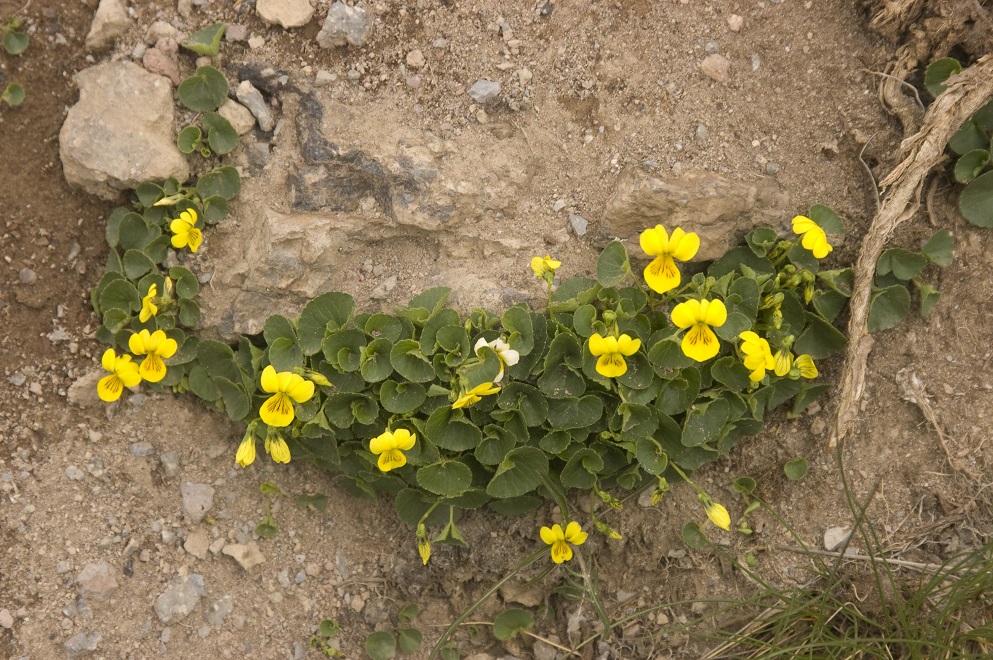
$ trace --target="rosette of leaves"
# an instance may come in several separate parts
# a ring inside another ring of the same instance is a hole
[[[993,149],[993,100],[963,124],[948,142],[948,149],[958,156],[954,166],[954,177],[959,183],[966,184],[959,197],[959,210],[971,224],[982,227],[993,227],[993,167],[990,162]],[[942,58],[932,63],[926,70],[925,86],[936,97],[945,89],[945,80],[963,70],[961,64],[953,58]]]
[[[940,229],[916,252],[901,248],[885,249],[877,263],[870,302],[868,328],[871,333],[896,327],[910,312],[912,307],[911,283],[918,293],[920,314],[926,318],[940,299],[940,292],[921,278],[929,263],[943,268],[951,264],[953,255],[954,239],[949,229]]]
[[[730,451],[741,438],[759,432],[768,411],[791,402],[790,414],[800,414],[827,385],[772,376],[754,385],[735,348],[739,332],[758,328],[773,342],[793,342],[793,351],[822,359],[842,349],[846,339],[832,324],[851,292],[851,270],[821,271],[809,253],[785,252],[775,231],[760,227],[741,246],[690,279],[688,295],[719,297],[728,308],[728,323],[716,330],[723,343],[719,356],[698,364],[681,353],[678,330],[668,318],[675,299],[652,297],[634,280],[626,247],[615,241],[600,255],[596,279],[580,277],[564,280],[552,295],[551,308],[542,314],[521,303],[499,314],[477,309],[466,317],[447,307],[448,288],[429,289],[392,313],[358,311],[351,296],[333,291],[311,300],[296,319],[275,315],[266,320],[261,337],[243,338],[235,348],[213,341],[199,341],[181,385],[236,419],[253,420],[265,396],[260,387],[261,369],[320,374],[330,383],[297,408],[295,420],[285,433],[294,459],[309,460],[333,473],[338,484],[357,497],[374,499],[382,492],[394,498],[399,518],[413,526],[422,520],[444,528],[435,542],[464,543],[455,526],[459,511],[487,507],[509,516],[533,510],[553,491],[601,488],[634,489],[659,476],[679,480],[672,464],[690,472]],[[593,333],[606,334],[614,323],[619,331],[641,341],[642,350],[627,359],[627,372],[615,380],[600,376],[587,342]],[[508,367],[499,392],[463,409],[451,408],[458,394],[493,380],[500,370],[499,357],[487,347],[472,350],[480,337],[488,342],[501,337],[520,355],[518,363]],[[417,435],[404,467],[382,473],[368,442],[387,429],[403,428]],[[797,284],[801,270],[816,274],[817,287],[808,305]],[[825,206],[810,211],[832,232],[841,221]]]
[[[228,84],[223,74],[212,66],[200,66],[195,74],[183,80],[177,89],[180,100],[186,107],[199,113],[202,127],[194,124],[185,127],[177,136],[177,146],[182,153],[188,154],[198,151],[206,158],[214,154],[223,155],[229,153],[238,145],[238,134],[229,121],[215,111],[227,100]],[[206,145],[202,139],[206,132]]]

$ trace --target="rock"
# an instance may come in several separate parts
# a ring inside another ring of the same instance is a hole
[[[721,84],[728,84],[730,81],[730,73],[729,75],[730,61],[725,57],[718,54],[710,54],[700,63],[699,68],[703,74]]]
[[[32,284],[37,281],[37,275],[35,271],[29,268],[22,268],[19,272],[19,281],[23,284]]]
[[[405,61],[408,67],[415,69],[419,69],[425,65],[426,60],[421,50],[413,50],[407,54]]]
[[[237,88],[236,93],[239,102],[245,106],[258,121],[260,129],[266,132],[270,132],[274,127],[275,123],[268,105],[265,101],[260,91],[252,85],[250,81],[245,80],[241,82]]]
[[[727,17],[727,22],[729,29],[733,32],[739,32],[742,28],[744,24],[744,18],[741,16],[736,14],[732,14]]]
[[[144,34],[143,40],[146,45],[151,46],[155,45],[160,39],[165,38],[173,39],[178,41],[179,33],[177,29],[169,23],[164,21],[158,20],[149,25]]]
[[[312,18],[315,11],[308,0],[256,0],[256,12],[265,22],[274,25],[279,25],[287,29],[301,27],[307,24]]]
[[[710,135],[709,129],[702,123],[698,125],[696,131],[696,139],[702,142],[705,142],[709,139]]]
[[[160,456],[160,460],[166,478],[174,478],[179,473],[180,467],[180,458],[177,452],[173,451],[169,451],[167,452],[163,452]]]
[[[152,73],[164,76],[170,79],[177,87],[181,81],[177,62],[175,55],[171,56],[166,52],[156,47],[147,49],[142,56],[142,64],[146,70]]]
[[[368,10],[361,6],[349,7],[338,0],[330,7],[322,29],[317,36],[317,42],[323,49],[347,45],[360,46],[364,45],[372,35],[374,30],[374,22]]]
[[[101,633],[97,632],[87,634],[80,632],[65,642],[64,647],[69,659],[81,658],[90,655],[96,651],[102,638]]]
[[[243,42],[247,40],[248,36],[247,26],[238,24],[229,24],[225,31],[224,37],[227,42]]]
[[[94,564],[87,564],[76,578],[77,589],[80,595],[86,598],[94,598],[101,601],[106,601],[114,594],[119,586],[114,575],[113,569],[105,562]]]
[[[630,169],[622,175],[604,213],[601,232],[596,238],[605,245],[613,237],[636,240],[640,232],[659,223],[671,232],[677,226],[697,233],[701,240],[701,247],[694,261],[715,260],[738,244],[743,235],[759,224],[778,226],[787,214],[789,198],[772,179],[764,179],[753,182],[734,182],[709,172],[692,171],[671,179],[660,179],[638,170]]]
[[[517,603],[529,608],[536,607],[545,601],[545,595],[542,589],[539,585],[532,585],[528,586],[520,582],[514,581],[507,583],[500,587],[499,594],[505,603]]]
[[[480,79],[473,84],[468,91],[473,100],[482,105],[486,105],[495,102],[499,97],[501,90],[501,83],[494,81]]]
[[[256,121],[254,115],[246,107],[231,99],[227,99],[218,110],[218,114],[229,121],[239,135],[243,135],[249,132],[255,125]]]
[[[534,660],[557,660],[558,656],[558,650],[553,646],[542,640],[536,640],[532,649]],[[558,636],[549,636],[550,641],[559,642]]]
[[[315,76],[315,85],[320,86],[326,86],[337,80],[337,75],[325,69],[320,69]]]
[[[88,51],[97,51],[110,48],[118,38],[124,35],[132,25],[132,21],[129,15],[124,0],[100,0],[88,33],[85,40],[85,46]]]
[[[85,475],[82,470],[75,466],[68,466],[65,471],[66,476],[71,480],[75,481],[79,481],[83,479]]]
[[[577,214],[569,214],[569,225],[573,232],[577,237],[581,237],[587,233],[589,223],[588,220]]]
[[[132,190],[145,180],[161,180],[173,177],[183,182],[189,177],[189,169],[186,159],[176,146],[174,130],[174,103],[169,79],[148,72],[135,64],[123,60],[91,67],[76,74],[74,78],[80,90],[80,101],[70,109],[60,132],[60,154],[67,182],[106,200],[115,200],[122,190]]]
[[[0,627],[7,629],[11,629],[14,624],[14,620],[10,610],[5,608],[0,610]]]
[[[371,292],[370,297],[378,300],[385,299],[388,295],[395,287],[397,283],[397,278],[395,275],[391,275],[379,285]]]
[[[202,529],[197,529],[188,535],[184,543],[184,549],[190,554],[200,559],[206,559],[209,547],[209,540],[206,531]]]
[[[69,388],[67,394],[68,400],[71,404],[84,407],[89,406],[101,405],[103,403],[100,399],[97,393],[97,384],[99,380],[108,374],[105,370],[100,369],[91,371],[76,379]]]
[[[177,0],[177,12],[181,16],[185,18],[189,17],[190,13],[192,12],[193,0]]]
[[[825,550],[830,551],[834,551],[842,545],[849,537],[851,533],[851,529],[847,527],[832,527],[825,530],[823,540]]]
[[[530,70],[526,68],[522,68],[516,72],[519,80],[522,86],[526,86],[531,82],[533,78],[533,74]]]
[[[206,484],[185,482],[181,486],[182,502],[184,514],[194,523],[199,523],[212,507],[213,503],[214,490],[212,486]]]
[[[249,46],[252,50],[256,50],[263,47],[266,43],[265,38],[257,35],[252,35],[254,36],[249,37],[247,41]]]
[[[155,451],[154,447],[148,441],[143,441],[139,442],[131,443],[130,450],[133,455],[139,457],[145,457],[153,455]]]
[[[154,609],[159,621],[164,624],[168,624],[182,620],[194,611],[201,599],[205,594],[205,590],[202,577],[196,574],[192,574],[187,576],[176,579],[170,587],[155,600]]]
[[[233,596],[227,595],[211,604],[206,613],[205,618],[208,624],[215,627],[220,627],[233,611]]]
[[[246,571],[264,562],[265,559],[255,541],[251,541],[246,544],[242,544],[234,543],[225,545],[221,552],[224,554],[230,556]]]

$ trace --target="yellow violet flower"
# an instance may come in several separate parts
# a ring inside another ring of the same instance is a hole
[[[267,425],[274,427],[285,427],[293,422],[295,414],[292,402],[303,403],[309,400],[314,394],[315,386],[313,382],[306,380],[300,375],[290,372],[277,372],[272,365],[267,365],[263,371],[261,378],[262,389],[267,393],[272,394],[260,408],[260,416]]]
[[[792,221],[792,227],[795,234],[802,235],[801,243],[803,247],[812,252],[815,258],[821,259],[827,256],[833,249],[827,239],[825,231],[811,219],[805,216],[795,216]]]
[[[236,456],[236,463],[244,468],[252,464],[256,457],[256,448],[254,434],[250,432],[244,438],[240,444]]]
[[[482,397],[494,394],[500,391],[501,388],[496,386],[492,383],[487,382],[479,385],[466,392],[462,393],[452,405],[453,409],[461,408],[472,405],[480,401]]]
[[[278,432],[270,429],[265,440],[264,445],[266,451],[276,463],[288,464],[291,460],[291,456],[289,448],[283,437]]]
[[[793,364],[793,356],[791,352],[786,350],[781,349],[774,354],[774,371],[777,376],[786,376],[792,368]]]
[[[171,221],[170,228],[173,234],[171,241],[172,246],[177,249],[188,246],[192,253],[196,253],[202,242],[202,234],[201,230],[195,227],[197,220],[197,212],[192,208],[180,213],[180,217]]]
[[[717,355],[720,349],[720,345],[717,337],[711,328],[723,326],[727,319],[727,310],[722,300],[697,300],[693,299],[680,303],[674,307],[671,314],[672,322],[681,329],[689,329],[682,339],[681,347],[684,354],[697,362],[703,362]]]
[[[164,331],[158,330],[150,333],[146,328],[132,335],[129,339],[129,349],[136,355],[145,355],[138,369],[139,373],[144,380],[154,383],[161,381],[165,377],[167,369],[163,360],[173,356],[179,347],[175,339],[167,337]]]
[[[416,440],[416,434],[411,434],[407,429],[398,429],[392,432],[388,430],[370,442],[370,451],[379,456],[377,464],[380,470],[385,473],[393,469],[402,467],[408,462],[403,452],[413,448]]]
[[[519,361],[520,355],[518,351],[510,348],[509,344],[500,338],[490,342],[486,342],[485,338],[480,337],[477,341],[474,347],[474,352],[478,355],[482,347],[488,346],[497,353],[500,364],[500,369],[496,377],[493,382],[497,383],[503,378],[505,366],[515,366]]]
[[[553,563],[560,564],[573,558],[573,551],[569,544],[578,546],[583,544],[587,538],[588,534],[582,531],[581,526],[575,521],[569,523],[564,532],[560,524],[554,524],[551,528],[544,526],[540,528],[540,536],[543,542],[551,546],[550,552]]]
[[[418,552],[424,566],[428,564],[431,554],[431,545],[429,540],[428,540],[426,527],[423,523],[419,523],[416,532],[416,536],[418,547]]]
[[[729,532],[731,520],[730,515],[726,508],[720,504],[714,502],[710,496],[704,493],[699,493],[698,498],[704,506],[708,519],[716,526]]]
[[[640,236],[640,246],[645,253],[656,258],[644,269],[644,277],[650,288],[658,293],[665,293],[679,286],[682,276],[674,260],[686,262],[695,256],[700,246],[700,239],[696,233],[686,233],[682,228],[676,227],[670,236],[662,225],[658,225],[642,232]]]
[[[752,382],[760,382],[765,376],[766,370],[774,370],[775,362],[768,340],[760,337],[753,331],[746,331],[739,334],[742,343],[740,348],[745,357],[743,361],[745,367],[751,371],[749,377]]]
[[[99,398],[106,402],[112,402],[118,400],[122,394],[125,387],[134,387],[141,382],[138,365],[132,361],[132,356],[125,354],[118,357],[112,348],[108,348],[103,354],[101,362],[103,368],[111,373],[98,381],[97,390]]]
[[[144,323],[157,314],[158,308],[154,301],[157,295],[157,284],[153,283],[149,287],[147,294],[142,300],[142,304],[139,316],[140,323]]]
[[[818,376],[818,371],[811,356],[807,354],[803,354],[795,358],[793,366],[799,370],[799,375],[804,378],[813,379]]]
[[[557,260],[552,259],[550,255],[547,255],[543,258],[538,256],[531,258],[530,266],[535,276],[541,279],[547,279],[548,274],[554,276],[554,271],[561,266],[561,262]]]
[[[601,375],[608,378],[616,378],[626,374],[627,366],[623,356],[630,356],[636,353],[641,345],[640,339],[634,339],[624,333],[618,338],[611,336],[603,337],[598,333],[594,333],[589,340],[589,348],[592,355],[598,358],[596,365],[596,371]]]

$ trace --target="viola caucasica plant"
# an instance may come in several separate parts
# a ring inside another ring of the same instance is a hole
[[[532,258],[529,266],[548,294],[544,311],[520,303],[498,314],[477,308],[465,317],[445,305],[449,289],[431,288],[393,312],[358,311],[350,295],[331,291],[310,301],[297,318],[269,316],[260,335],[240,338],[236,345],[199,338],[198,277],[186,265],[205,242],[204,228],[223,219],[241,184],[236,169],[219,166],[188,187],[174,180],[139,186],[132,208],[115,209],[106,227],[110,251],[106,272],[90,296],[103,322],[96,336],[109,346],[101,361],[108,374],[98,384],[99,397],[112,402],[133,386],[193,393],[208,406],[248,425],[234,460],[247,469],[257,458],[259,445],[278,464],[305,459],[329,471],[340,486],[355,496],[375,499],[382,493],[394,499],[398,516],[415,530],[420,553],[426,564],[433,543],[465,543],[455,524],[461,512],[485,507],[509,516],[532,511],[550,496],[564,504],[567,491],[581,490],[615,507],[620,501],[608,492],[652,488],[657,503],[673,481],[688,481],[697,492],[707,518],[719,528],[730,529],[730,513],[690,480],[689,473],[727,453],[741,438],[758,432],[768,411],[789,403],[791,416],[801,413],[828,385],[816,382],[818,361],[842,349],[846,339],[832,324],[850,296],[851,269],[823,270],[820,261],[832,251],[828,235],[843,233],[840,218],[819,204],[793,220],[793,236],[782,240],[773,228],[754,228],[744,244],[690,277],[682,272],[700,248],[699,236],[682,228],[648,227],[638,241],[648,264],[635,275],[625,243],[612,241],[598,258],[595,277],[560,277],[568,267],[549,255]],[[564,509],[565,523],[540,530],[555,563],[568,560],[587,535]],[[590,526],[615,539],[618,533],[593,517]]]

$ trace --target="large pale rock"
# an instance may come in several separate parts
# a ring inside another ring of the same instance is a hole
[[[132,25],[132,21],[128,13],[124,0],[101,0],[93,19],[90,30],[85,38],[85,48],[90,51],[98,51],[111,47],[117,39],[125,34]]]
[[[360,46],[364,45],[372,35],[374,28],[374,20],[368,9],[362,6],[349,7],[338,0],[330,7],[323,26],[317,37],[318,44],[324,48],[329,48],[347,45]]]
[[[273,25],[277,24],[287,29],[301,27],[307,24],[313,16],[315,11],[308,0],[256,0],[256,10],[259,16],[266,22]]]
[[[60,132],[60,155],[67,181],[89,193],[108,200],[116,199],[120,191],[132,189],[147,180],[163,180],[172,176],[183,182],[190,175],[187,161],[175,144],[174,127],[174,106],[171,83],[167,78],[147,72],[137,65],[126,61],[116,61],[81,70],[74,78],[80,90],[80,101],[70,109]]]
[[[695,260],[702,261],[717,259],[738,243],[746,232],[759,225],[779,226],[783,221],[789,205],[789,197],[773,181],[765,179],[752,182],[736,182],[708,172],[693,171],[671,179],[656,178],[639,171],[630,171],[621,179],[604,213],[604,224],[599,231],[601,239],[619,238],[637,240],[638,235],[646,228],[661,224],[669,231],[678,226],[688,232],[693,231],[700,236],[701,246]]]

